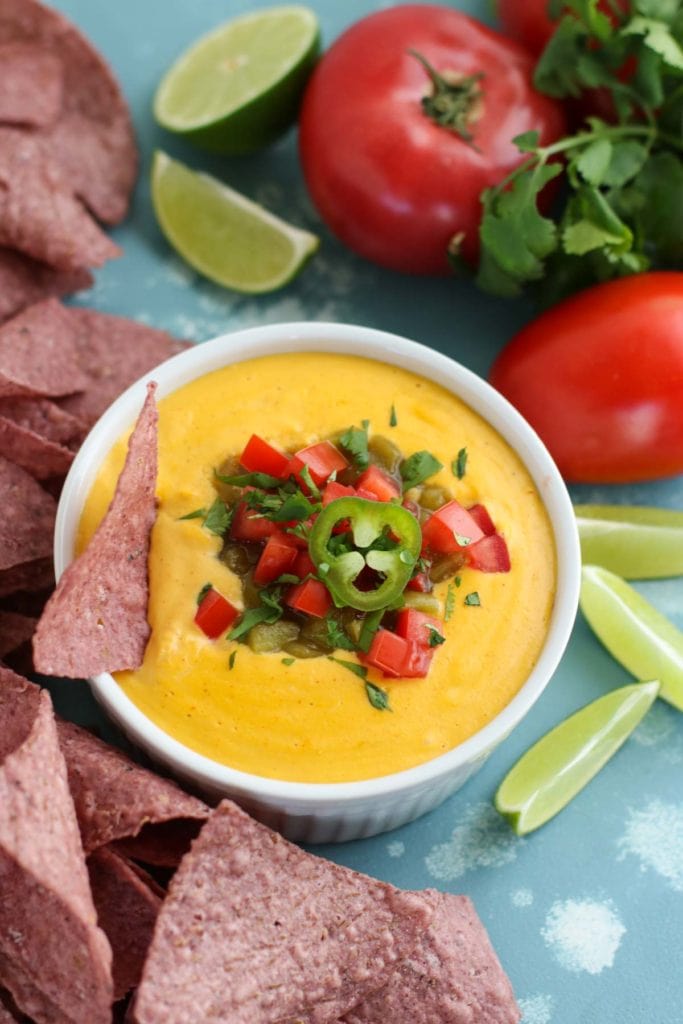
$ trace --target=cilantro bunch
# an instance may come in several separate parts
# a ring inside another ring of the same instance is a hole
[[[577,101],[599,97],[602,106],[612,110],[609,119],[589,115],[578,132],[541,147],[537,132],[528,132],[514,140],[525,159],[502,183],[482,193],[483,213],[480,227],[481,255],[477,281],[484,290],[503,296],[516,296],[527,288],[539,292],[547,305],[586,285],[655,268],[673,268],[683,266],[683,0],[609,0],[609,16],[598,9],[598,0],[550,0],[549,13],[560,21],[535,70],[535,87],[553,97]],[[551,180],[562,176],[563,187],[552,216],[539,212],[538,195]]]

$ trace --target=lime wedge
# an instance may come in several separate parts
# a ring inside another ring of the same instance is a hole
[[[212,151],[227,154],[240,154],[252,152],[270,143],[294,123],[304,87],[315,64],[320,48],[319,24],[315,13],[305,6],[291,5],[260,10],[231,20],[201,38],[179,57],[161,81],[154,99],[154,115],[160,125]]]
[[[657,696],[660,683],[652,681],[628,685],[613,691],[582,708],[550,731],[525,753],[509,772],[498,789],[494,801],[497,810],[506,817],[517,834],[525,834],[543,825],[563,808],[597,773],[620,747],[643,718]]]
[[[262,293],[277,289],[291,280],[318,247],[318,239],[310,233],[290,225],[211,176],[193,171],[159,151],[154,156],[151,184],[153,204],[159,225],[171,245],[195,269],[217,283],[246,293]]]
[[[581,543],[583,563],[599,565],[627,579],[642,579],[672,576],[683,574],[683,514],[672,510],[637,506],[577,505],[575,510]]]
[[[616,575],[596,566],[586,566],[582,571],[580,606],[590,626],[613,657],[638,679],[658,678],[661,683],[660,697],[683,711],[683,633],[668,619],[627,583]]]

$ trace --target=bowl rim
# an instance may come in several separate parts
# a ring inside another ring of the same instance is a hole
[[[158,400],[196,378],[233,363],[286,352],[318,352],[354,355],[401,367],[445,387],[483,417],[518,454],[533,479],[548,514],[553,532],[556,552],[557,585],[549,626],[541,652],[527,679],[509,703],[481,729],[445,754],[399,772],[358,781],[321,783],[280,780],[241,771],[200,754],[161,729],[132,702],[108,672],[89,680],[96,699],[134,741],[173,770],[207,787],[270,802],[282,801],[305,812],[331,800],[336,805],[362,802],[390,794],[407,793],[435,781],[472,762],[482,760],[526,715],[550,681],[569,640],[578,608],[581,560],[577,525],[566,485],[544,444],[520,413],[484,379],[446,354],[396,334],[359,325],[312,321],[293,321],[234,330],[188,348],[141,377],[113,402],[93,427],[74,460],[64,484],[57,509],[54,542],[55,573],[58,579],[73,558],[77,524],[83,504],[107,451],[118,437],[132,426],[142,405],[148,381],[156,380]]]

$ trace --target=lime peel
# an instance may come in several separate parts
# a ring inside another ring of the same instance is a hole
[[[632,587],[618,576],[598,566],[585,566],[582,571],[580,607],[588,623],[599,639],[616,660],[629,672],[638,679],[658,678],[661,683],[660,697],[683,711],[683,633],[669,620]]]
[[[627,579],[661,578],[683,574],[683,513],[668,509],[639,506],[597,505],[576,505],[575,510],[581,543],[583,563],[599,565]]]
[[[195,269],[218,284],[246,293],[265,293],[284,286],[297,274],[319,245],[319,239],[309,232],[291,225],[208,174],[192,170],[158,150],[154,156],[151,182],[152,200],[159,225],[170,244]]]
[[[660,685],[657,680],[628,685],[613,691],[583,707],[546,734],[521,757],[503,780],[495,796],[495,807],[509,822],[518,835],[527,834],[549,821],[579,793],[623,744],[643,718],[658,695]]]
[[[159,84],[154,100],[154,115],[160,125],[211,151],[232,155],[254,152],[273,141],[295,122],[304,87],[320,53],[320,33],[318,20],[314,11],[302,5],[287,5],[246,13],[218,26],[191,45],[175,62]]]

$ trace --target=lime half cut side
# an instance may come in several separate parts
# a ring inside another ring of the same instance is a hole
[[[247,293],[264,293],[282,287],[296,275],[320,243],[315,235],[289,224],[211,176],[194,171],[162,152],[157,152],[154,157],[151,186],[153,204],[159,225],[171,245],[197,271],[220,285]]]
[[[597,566],[585,566],[582,571],[580,606],[584,616],[594,633],[614,658],[631,674],[641,680],[656,678],[661,682],[661,697],[683,712],[683,633],[664,615],[623,579]]]
[[[179,57],[162,79],[154,98],[154,115],[160,125],[214,152],[236,154],[253,152],[273,141],[295,122],[302,93],[320,50],[319,24],[315,13],[305,6],[291,5],[265,9],[244,15],[225,23],[200,39]]]
[[[546,734],[520,758],[500,785],[495,797],[495,807],[510,823],[517,834],[521,835],[533,831],[551,819],[579,793],[621,746],[640,722],[656,698],[659,690],[658,681],[650,681],[638,684],[631,684],[611,692],[582,708]]]
[[[674,510],[639,506],[591,505],[575,505],[575,511],[580,537],[583,563],[598,565],[628,579],[643,579],[673,576],[683,574],[683,513]]]

